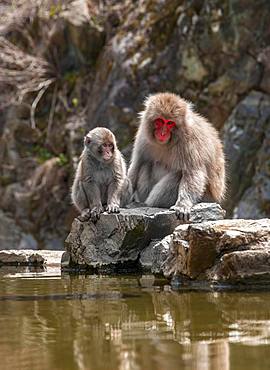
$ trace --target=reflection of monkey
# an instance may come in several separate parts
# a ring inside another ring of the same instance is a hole
[[[120,199],[121,193],[126,177],[126,166],[123,158],[117,147],[115,137],[111,131],[102,127],[97,127],[89,132],[84,139],[84,149],[81,155],[79,163],[72,188],[72,201],[81,213],[81,219],[84,220],[90,217],[94,221],[98,220],[100,213],[104,210],[103,205],[109,213],[119,212]]]
[[[190,210],[193,205],[202,200],[221,201],[224,195],[225,187],[225,174],[223,149],[216,130],[208,121],[193,111],[190,103],[172,93],[160,93],[150,96],[145,103],[145,109],[141,114],[141,123],[137,133],[128,175],[133,187],[135,197],[137,201],[144,202],[149,206],[164,207],[171,207],[180,219],[188,219]]]

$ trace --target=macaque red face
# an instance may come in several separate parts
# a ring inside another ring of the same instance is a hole
[[[168,143],[170,141],[172,133],[171,134],[171,130],[176,126],[176,123],[174,121],[166,119],[162,117],[159,117],[154,120],[154,134],[155,138],[159,143],[164,144]]]

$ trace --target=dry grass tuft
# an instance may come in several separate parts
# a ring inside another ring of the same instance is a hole
[[[63,95],[59,89],[60,82],[58,84],[59,74],[57,71],[57,66],[54,59],[49,60],[46,52],[40,48],[40,44],[45,45],[49,41],[45,38],[59,17],[71,19],[74,24],[82,22],[87,22],[92,23],[100,8],[99,0],[64,0],[60,2],[53,0],[2,0],[0,3],[0,109],[10,105],[17,105],[24,104],[28,106],[30,110],[30,119],[32,128],[36,128],[35,117],[35,113],[37,106],[49,87],[53,85],[52,90],[51,110],[48,123],[49,127],[52,125],[53,115],[56,104],[56,100],[61,100]],[[36,31],[36,24],[41,31],[39,35]]]

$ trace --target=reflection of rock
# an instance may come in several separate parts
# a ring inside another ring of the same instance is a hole
[[[134,209],[123,209],[120,214],[102,214],[100,220],[95,224],[91,222],[82,222],[77,219],[74,220],[71,231],[66,241],[66,246],[71,258],[71,263],[78,266],[82,265],[96,268],[107,267],[112,268],[121,264],[123,268],[128,268],[129,263],[137,264],[139,258],[141,258],[141,266],[147,268],[152,264],[152,255],[151,251],[148,246],[152,239],[160,239],[173,232],[176,226],[182,223],[176,217],[173,211],[155,208],[136,208]],[[223,218],[224,212],[218,204],[202,203],[197,205],[192,209],[190,218],[192,222],[200,222],[204,220],[215,220]]]
[[[241,363],[243,369],[268,369],[269,357],[269,348],[268,344],[270,331],[269,308],[269,294],[250,292],[246,294],[236,292],[230,293],[206,292],[198,293],[183,291],[179,293],[162,286],[156,282],[154,287],[142,288],[135,276],[126,277],[82,276],[78,278],[66,275],[61,279],[2,279],[1,296],[12,297],[19,292],[19,299],[25,297],[27,302],[8,300],[0,303],[1,334],[9,335],[12,340],[12,346],[1,344],[1,350],[6,352],[1,361],[1,369],[18,369],[18,357],[23,364],[33,360],[33,369],[58,369],[63,360],[63,349],[68,356],[67,363],[77,364],[79,357],[79,368],[84,369],[96,369],[107,368],[124,369],[162,369],[225,370],[239,368],[237,364]],[[27,337],[32,338],[30,347]],[[57,296],[62,296],[61,300],[55,300]]]
[[[270,331],[270,322],[267,308],[269,303],[267,293],[257,292],[250,292],[246,295],[243,291],[237,292],[203,292],[191,292],[182,290],[181,292],[159,291],[152,293],[152,298],[154,307],[154,311],[158,317],[163,319],[169,318],[174,331],[174,339],[181,343],[189,343],[191,338],[192,348],[188,348],[197,353],[196,347],[203,347],[203,344],[208,344],[208,349],[205,354],[205,359],[213,351],[224,344],[224,356],[220,356],[220,360],[226,359],[225,355],[226,349],[225,343],[251,343],[255,345],[263,344],[268,340]],[[224,369],[220,366],[212,366],[207,369]],[[199,332],[203,332],[203,338],[200,337]],[[202,360],[201,356],[193,356],[196,358]],[[195,369],[202,369],[199,365]],[[224,327],[228,328],[224,332]]]
[[[166,277],[181,276],[185,276],[192,279],[203,279],[216,281],[227,280],[231,281],[244,280],[248,278],[252,279],[269,278],[270,264],[270,219],[256,220],[225,220],[210,222],[205,222],[200,224],[182,225],[178,226],[171,237],[170,241],[165,246],[167,257],[162,262],[158,270],[152,272],[162,272]],[[160,244],[156,247],[159,251]]]

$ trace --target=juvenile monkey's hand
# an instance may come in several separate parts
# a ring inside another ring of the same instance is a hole
[[[91,215],[91,210],[89,208],[85,208],[81,213],[80,217],[79,215],[78,218],[81,221],[86,221],[90,219]]]
[[[96,206],[91,209],[91,219],[93,222],[97,222],[97,221],[100,217],[100,215],[104,210],[102,206]]]
[[[108,204],[106,208],[106,211],[109,213],[119,213],[119,206],[115,204]]]
[[[176,211],[175,212],[175,213],[178,219],[179,219],[186,222],[189,221],[190,217],[191,206],[181,206],[175,205],[171,207],[170,206],[170,210]]]

